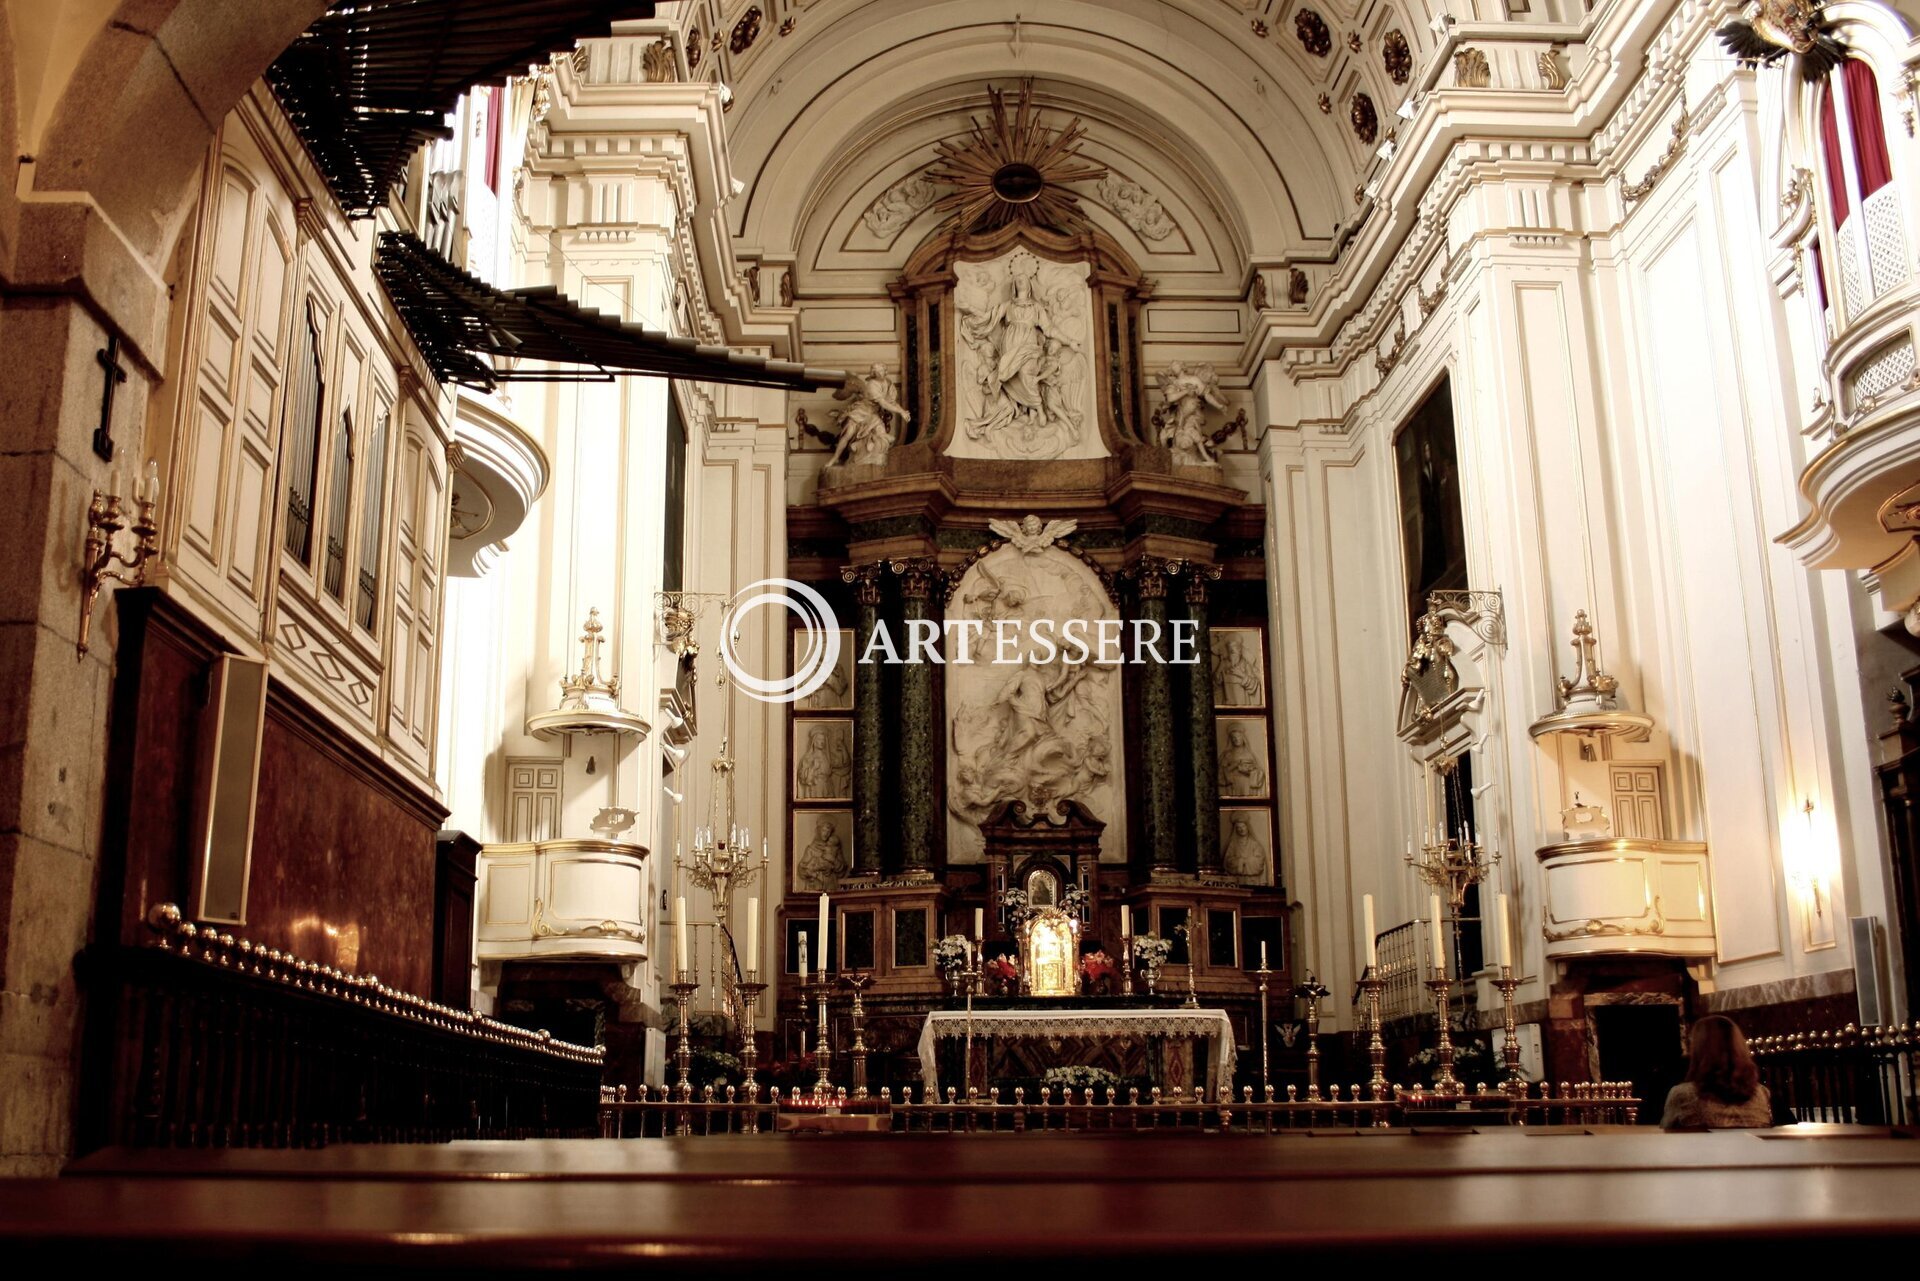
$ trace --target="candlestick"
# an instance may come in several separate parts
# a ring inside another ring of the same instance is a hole
[[[1360,984],[1365,992],[1367,1025],[1369,1035],[1368,1050],[1371,1067],[1369,1086],[1369,1097],[1376,1102],[1385,1102],[1388,1091],[1384,1070],[1385,1050],[1382,1034],[1381,999],[1384,982],[1376,968],[1369,967]],[[1385,1127],[1388,1123],[1386,1108],[1375,1109],[1374,1127]]]
[[[1369,894],[1363,896],[1363,932],[1365,940],[1366,958],[1366,967],[1371,970],[1378,967],[1376,928],[1373,897]]]
[[[688,971],[676,970],[677,979],[670,985],[675,995],[678,1018],[678,1041],[676,1051],[676,1060],[678,1072],[677,1094],[682,1107],[678,1112],[676,1120],[676,1134],[689,1136],[692,1132],[690,1106],[693,1095],[691,1079],[690,1008],[692,996],[699,986]]]
[[[1267,942],[1263,939],[1260,943],[1260,972],[1265,973],[1268,969],[1268,947]]]
[[[1501,1087],[1513,1098],[1525,1097],[1527,1086],[1520,1068],[1520,1049],[1517,1038],[1514,992],[1517,984],[1510,965],[1503,963],[1500,968],[1500,977],[1496,982],[1502,994],[1504,1035],[1502,1051],[1506,1069]],[[1504,896],[1500,897],[1504,908]]]
[[[757,1059],[757,1002],[766,985],[757,981],[757,971],[749,968],[745,977],[738,985],[745,1013],[744,1030],[740,1055],[743,1075],[742,1092],[747,1108],[743,1129],[747,1133],[759,1133],[759,1121],[757,1105],[760,1088],[755,1075]]]
[[[1498,963],[1504,968],[1511,967],[1512,963],[1508,897],[1504,892],[1496,896],[1496,918]]]
[[[1132,953],[1131,918],[1127,907],[1122,904],[1122,928],[1120,944],[1121,954],[1120,961],[1122,984],[1122,995],[1130,996],[1134,993],[1133,980],[1134,959]]]
[[[810,972],[809,965],[809,943],[807,931],[801,930],[798,935],[798,945],[797,970],[803,983]]]
[[[1446,969],[1445,946],[1443,935],[1443,923],[1439,896],[1434,894],[1430,896],[1430,913],[1433,967],[1437,975],[1444,976]]]
[[[1438,1025],[1438,1042],[1436,1048],[1440,1071],[1434,1082],[1435,1093],[1443,1095],[1459,1095],[1464,1091],[1461,1083],[1454,1074],[1455,1051],[1450,1034],[1450,992],[1451,982],[1443,973],[1427,982],[1434,998]]]
[[[969,967],[963,974],[966,994],[966,1013],[965,1036],[963,1051],[963,1074],[962,1091],[965,1098],[972,1099],[973,1089],[971,1083],[971,1054],[974,1034],[973,1017],[973,1001],[980,974],[980,952],[975,948],[970,952]]]
[[[821,893],[818,902],[819,951],[818,960],[818,971],[823,980],[828,968],[829,948],[829,895]]]
[[[817,1003],[817,1011],[815,1053],[817,1068],[817,1076],[813,1091],[815,1102],[824,1102],[832,1093],[829,1077],[831,1054],[828,1042],[828,988],[823,964],[817,983],[810,985]]]
[[[684,897],[676,896],[673,902],[672,922],[674,943],[672,961],[674,973],[679,974],[688,970],[688,952],[685,926],[686,904]]]

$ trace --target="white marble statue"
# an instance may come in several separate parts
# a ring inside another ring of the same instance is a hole
[[[834,450],[827,464],[879,465],[884,463],[894,443],[897,430],[911,420],[911,414],[899,401],[897,387],[881,365],[875,363],[867,374],[852,373],[835,395],[836,401],[846,402],[847,408],[829,411],[839,430]]]
[[[955,298],[961,342],[958,375],[962,398],[961,428],[950,450],[958,456],[1012,459],[1102,458],[1107,452],[1091,413],[1093,374],[1087,350],[1092,311],[1085,263],[1065,264],[1041,260],[1023,246],[990,263],[958,263]]]
[[[989,520],[989,529],[1008,541],[1013,547],[1024,555],[1035,555],[1072,534],[1077,528],[1077,519],[1069,518],[1049,520],[1043,524],[1038,516],[1030,514],[1017,523],[1007,518],[993,518]]]
[[[948,855],[958,861],[978,861],[984,847],[978,823],[1003,801],[1021,800],[1035,813],[1056,810],[1058,801],[1076,800],[1107,825],[1102,841],[1102,858],[1124,858],[1124,773],[1119,760],[1123,718],[1118,663],[1082,661],[1060,639],[1071,622],[1095,645],[1100,620],[1117,620],[1118,614],[1094,573],[1070,553],[1050,544],[1027,553],[1008,543],[976,562],[962,579],[950,604],[945,658],[949,716],[947,761]],[[967,631],[965,663],[959,660],[962,630]],[[1013,638],[1004,648],[996,641],[1000,634]]]
[[[1224,410],[1226,406],[1215,370],[1208,362],[1175,362],[1169,364],[1161,374],[1159,381],[1164,404],[1160,442],[1172,450],[1174,464],[1190,466],[1214,465],[1215,461],[1205,423],[1205,407]]]
[[[1178,231],[1178,227],[1159,200],[1141,185],[1111,171],[1099,182],[1097,189],[1100,200],[1111,208],[1129,228],[1146,240],[1156,242],[1164,240]]]

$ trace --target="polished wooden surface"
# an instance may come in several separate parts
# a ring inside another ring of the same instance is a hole
[[[314,1152],[101,1152],[78,1163],[66,1179],[0,1184],[0,1246],[14,1259],[163,1258],[172,1263],[247,1260],[288,1272],[380,1263],[486,1271],[528,1266],[614,1266],[645,1260],[651,1273],[757,1270],[772,1264],[910,1268],[918,1275],[961,1273],[1007,1259],[1076,1258],[1091,1263],[1420,1255],[1440,1246],[1470,1246],[1478,1258],[1555,1246],[1768,1258],[1865,1238],[1920,1240],[1920,1141],[1911,1132],[1805,1127],[1797,1131],[1666,1135],[1632,1130],[1543,1130],[1490,1133],[1305,1133],[1273,1138],[1139,1136],[791,1138],[490,1143],[335,1148]]]

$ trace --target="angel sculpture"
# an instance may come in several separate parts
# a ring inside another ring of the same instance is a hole
[[[1802,78],[1811,83],[1821,80],[1846,57],[1846,49],[1827,29],[1820,0],[1762,0],[1754,20],[1735,19],[1724,24],[1715,31],[1724,47],[1743,65],[1772,65],[1789,53],[1799,54]]]
[[[1056,519],[1043,523],[1037,515],[1030,514],[1017,523],[1002,517],[989,520],[989,529],[1006,540],[1023,555],[1033,556],[1072,534],[1077,527],[1077,520],[1072,518]]]
[[[875,363],[867,374],[852,373],[835,395],[835,401],[847,402],[847,408],[830,410],[830,417],[839,427],[838,439],[827,466],[836,466],[844,462],[862,465],[883,465],[894,442],[895,419],[902,427],[911,420],[911,413],[899,403],[897,387],[881,365]]]
[[[1205,428],[1205,407],[1226,408],[1214,367],[1207,362],[1175,362],[1169,364],[1159,377],[1164,405],[1160,442],[1171,449],[1175,465],[1206,466],[1215,464],[1209,435]]]

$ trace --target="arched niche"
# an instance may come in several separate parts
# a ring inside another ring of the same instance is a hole
[[[1034,458],[1115,456],[1147,440],[1140,361],[1140,315],[1152,289],[1128,254],[1107,233],[1086,225],[1069,232],[1015,223],[988,233],[964,233],[944,228],[926,239],[910,257],[903,273],[888,289],[901,313],[903,393],[914,417],[905,443],[929,442],[936,453],[954,453],[967,405],[960,378],[965,341],[956,299],[967,264],[997,264],[1022,249],[1041,261],[1079,270],[1084,265],[1089,307],[1085,357],[1093,376],[1086,414],[1096,428],[1101,451],[1029,456]]]

